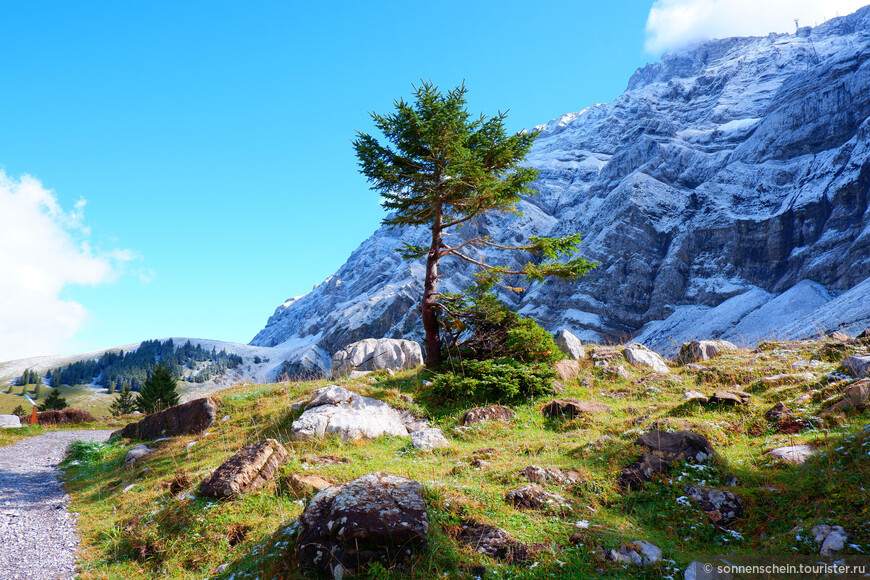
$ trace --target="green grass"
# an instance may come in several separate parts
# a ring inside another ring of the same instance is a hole
[[[287,481],[292,473],[315,474],[338,484],[379,469],[423,482],[430,518],[430,550],[401,570],[368,569],[367,578],[470,578],[477,565],[487,567],[487,578],[680,577],[687,563],[705,554],[811,554],[819,551],[806,532],[816,523],[842,524],[850,534],[848,553],[870,552],[870,495],[865,490],[870,478],[870,431],[861,430],[870,420],[868,411],[815,422],[813,428],[795,435],[779,435],[762,416],[770,406],[808,392],[811,399],[800,406],[788,403],[799,416],[814,417],[843,384],[823,377],[838,365],[827,360],[816,370],[818,379],[804,384],[764,387],[761,377],[790,371],[790,363],[818,355],[821,343],[777,343],[757,352],[740,351],[704,364],[712,370],[696,372],[675,366],[673,377],[658,380],[632,368],[633,380],[614,379],[587,363],[562,396],[599,401],[611,407],[615,413],[563,422],[546,421],[539,412],[550,396],[512,404],[518,416],[512,423],[460,427],[458,422],[469,403],[440,404],[426,395],[421,374],[411,372],[348,384],[354,390],[429,417],[454,442],[450,448],[426,452],[414,450],[406,438],[385,437],[372,441],[345,442],[335,438],[306,442],[290,441],[291,406],[326,381],[236,387],[218,394],[220,419],[201,437],[180,437],[156,445],[157,451],[127,471],[121,466],[126,451],[138,442],[122,442],[77,448],[75,464],[66,463],[67,483],[82,532],[82,579],[209,578],[222,563],[228,565],[221,578],[303,578],[292,562],[292,524],[308,500],[293,493]],[[614,484],[621,470],[640,454],[633,440],[653,426],[668,430],[691,429],[707,435],[718,455],[704,468],[682,465],[638,491],[625,493]],[[220,502],[188,495],[211,471],[241,447],[266,437],[278,439],[290,450],[290,458],[267,487],[235,501]],[[565,516],[519,511],[503,502],[505,492],[525,482],[518,471],[529,464],[578,470],[583,482],[571,487],[545,486],[570,498],[575,508]],[[501,526],[523,542],[540,545],[542,550],[533,562],[512,566],[494,562],[457,544],[450,535],[466,517]],[[676,502],[689,482],[724,487],[744,498],[746,514],[730,527],[736,534],[713,527],[699,509]],[[665,562],[642,571],[600,560],[595,551],[639,539],[649,540],[664,549]],[[707,394],[735,385],[754,394],[750,404],[734,408],[712,408],[682,400],[683,391],[691,388]],[[779,465],[763,457],[763,452],[775,446],[806,442],[821,445],[822,452],[802,466]],[[349,460],[329,466],[306,461],[326,454]],[[490,468],[474,469],[470,461],[486,448]],[[567,541],[576,531],[582,535],[577,546]],[[806,530],[799,541],[794,528]],[[585,519],[588,529],[573,525]]]

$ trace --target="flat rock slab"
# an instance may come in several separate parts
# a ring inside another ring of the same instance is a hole
[[[20,419],[17,415],[0,415],[0,428],[18,428],[22,427]]]
[[[331,482],[315,475],[304,476],[296,474],[291,474],[289,482],[291,487],[298,493],[304,495],[313,495],[329,487],[334,486]]]
[[[370,439],[385,435],[409,437],[409,430],[401,413],[385,402],[364,396],[335,385],[330,385],[314,391],[304,413],[291,424],[291,438],[301,440],[321,438],[329,434],[338,435],[342,440]]]
[[[246,446],[215,470],[200,486],[200,491],[205,495],[221,499],[233,498],[260,488],[273,477],[278,468],[286,461],[288,453],[284,447],[277,441],[273,439],[266,439],[252,445]]]
[[[499,405],[491,405],[484,407],[476,407],[466,411],[461,420],[461,425],[468,425],[488,420],[505,421],[512,421],[516,414],[511,408]]]
[[[780,374],[762,378],[761,380],[763,384],[769,387],[787,384],[794,384],[804,382],[810,382],[814,380],[816,376],[812,373],[807,372],[801,373]]]
[[[201,433],[214,423],[217,413],[217,403],[212,399],[207,397],[193,400],[149,415],[137,422],[129,424],[119,431],[120,436],[131,439],[152,440],[166,436],[175,436]]]
[[[736,390],[723,390],[721,391],[717,391],[707,400],[707,404],[712,405],[742,405],[747,403],[751,400],[751,395],[742,391]]]
[[[803,464],[815,452],[815,448],[809,445],[803,444],[780,447],[768,451],[765,455],[784,462],[795,464]]]
[[[637,461],[621,470],[621,474],[617,481],[618,485],[622,488],[629,489],[638,489],[646,482],[650,481],[655,475],[667,473],[671,468],[671,462],[655,456],[649,453],[644,453]]]
[[[139,460],[149,455],[155,451],[144,444],[136,446],[129,450],[125,457],[124,467],[130,468]]]
[[[296,545],[296,557],[301,567],[315,570],[329,578],[342,578],[348,573],[352,574],[369,563],[378,562],[389,568],[428,548],[428,521],[422,485],[411,479],[376,471],[338,487],[329,487],[318,493],[308,504],[299,519],[299,533]]]
[[[576,399],[565,399],[561,400],[554,400],[543,407],[541,412],[544,417],[555,419],[564,418],[575,418],[583,415],[602,414],[611,414],[614,412],[607,406],[598,402],[589,402]]]
[[[413,341],[385,338],[370,338],[352,343],[333,355],[332,360],[333,374],[339,376],[347,374],[353,371],[373,371],[383,369],[399,370],[415,368],[423,364],[422,350],[419,344]]]
[[[107,440],[111,431],[93,430],[52,432],[25,439],[14,445],[0,448],[0,492],[3,502],[0,518],[0,534],[3,544],[0,550],[0,578],[7,580],[41,579],[70,580],[77,577],[75,553],[79,544],[73,517],[67,510],[68,499],[58,478],[60,472],[55,467],[63,458],[66,447],[75,440],[99,442]]]
[[[853,355],[844,358],[842,362],[842,366],[857,376],[866,376],[870,375],[870,355]]]
[[[563,359],[553,364],[557,374],[562,381],[569,381],[574,378],[579,374],[580,368],[579,362],[577,360]]]

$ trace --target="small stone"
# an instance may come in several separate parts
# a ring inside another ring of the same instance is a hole
[[[744,506],[741,498],[729,491],[716,489],[693,485],[684,487],[684,491],[689,498],[698,504],[707,514],[711,522],[717,525],[726,526],[731,524],[744,513]]]
[[[522,509],[535,509],[549,511],[563,511],[569,508],[570,504],[567,499],[560,495],[546,491],[539,485],[533,483],[511,490],[505,494],[505,501],[517,508]]]
[[[462,425],[469,425],[483,421],[495,420],[496,421],[511,421],[515,416],[515,412],[508,407],[499,405],[492,405],[484,407],[477,407],[467,410],[460,421]]]
[[[575,399],[553,400],[541,409],[543,416],[551,419],[562,418],[575,418],[584,415],[603,414],[601,413],[612,414],[613,410],[601,403],[597,402],[588,402]]]
[[[708,397],[697,391],[693,390],[688,390],[684,392],[683,397],[684,399],[689,401],[696,400],[701,400],[705,402],[707,401]]]
[[[795,464],[802,464],[816,451],[812,446],[804,444],[795,445],[780,447],[771,450],[764,454],[765,455],[784,462]]]
[[[141,444],[130,449],[126,455],[124,463],[124,467],[129,469],[139,460],[154,452],[155,450],[148,447],[147,445]]]
[[[450,442],[445,438],[440,428],[429,428],[411,433],[411,441],[414,448],[424,450],[429,450],[437,448],[446,447],[450,446]]]
[[[762,383],[769,387],[813,381],[815,378],[815,374],[806,372],[804,373],[780,374],[762,378]]]
[[[781,401],[764,413],[765,419],[772,422],[778,422],[790,418],[790,413],[787,407]]]
[[[632,542],[630,545],[622,545],[618,549],[609,551],[607,555],[607,559],[616,562],[636,565],[637,566],[648,566],[656,563],[662,559],[662,550],[650,542],[640,540]]]
[[[845,546],[848,539],[848,535],[842,527],[838,525],[833,526],[825,525],[817,525],[811,529],[817,543],[821,544],[820,555],[825,556],[832,556],[838,554]]]
[[[303,476],[296,474],[290,475],[289,483],[293,490],[302,495],[314,495],[322,490],[333,486],[330,482],[318,476],[314,475]]]

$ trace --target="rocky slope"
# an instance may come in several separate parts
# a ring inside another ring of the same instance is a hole
[[[529,287],[514,303],[549,329],[567,328],[585,340],[612,341],[632,336],[664,352],[690,337],[721,337],[748,343],[775,333],[792,338],[843,325],[857,331],[870,321],[870,280],[870,121],[870,6],[812,29],[800,28],[796,34],[714,40],[691,50],[670,54],[634,73],[621,97],[556,119],[543,126],[527,162],[541,171],[535,187],[541,194],[521,203],[524,215],[488,218],[469,225],[460,237],[487,231],[500,240],[583,231],[585,255],[601,262],[599,269],[578,283],[550,282]],[[365,241],[336,273],[307,294],[282,304],[250,344],[302,346],[312,361],[364,337],[417,337],[421,333],[415,306],[421,293],[422,263],[402,261],[394,249],[403,241],[418,243],[426,239],[421,230],[392,231],[382,228]],[[455,288],[465,284],[473,271],[464,264],[444,262],[445,286]]]

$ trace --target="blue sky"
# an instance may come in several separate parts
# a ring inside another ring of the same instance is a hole
[[[470,111],[491,114],[509,108],[508,128],[518,130],[620,95],[633,71],[669,48],[730,31],[717,29],[722,14],[686,14],[686,9],[716,9],[717,0],[613,0],[609,2],[342,2],[321,5],[309,2],[35,2],[7,3],[0,9],[0,171],[0,359],[89,350],[164,336],[186,336],[248,342],[285,297],[302,294],[336,270],[361,241],[376,229],[383,214],[376,197],[359,174],[350,143],[356,130],[372,131],[368,111],[386,112],[423,77],[447,89],[466,80]],[[653,7],[661,23],[646,29]],[[782,20],[793,4],[770,15]]]

